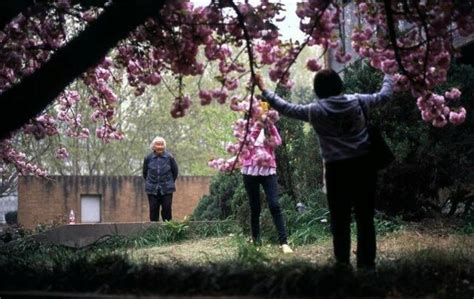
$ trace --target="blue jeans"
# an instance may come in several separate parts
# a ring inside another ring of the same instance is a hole
[[[268,205],[275,225],[278,231],[278,236],[280,244],[287,244],[287,236],[283,218],[277,195],[277,175],[263,176],[257,176],[243,175],[243,181],[249,200],[251,215],[251,228],[253,240],[258,242],[260,235],[260,215],[261,211],[260,192],[260,184],[263,187]]]

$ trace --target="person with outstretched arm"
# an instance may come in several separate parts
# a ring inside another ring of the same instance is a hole
[[[343,83],[340,77],[333,69],[323,69],[315,75],[313,83],[314,91],[318,99],[309,104],[294,104],[286,101],[276,94],[266,88],[264,80],[260,75],[256,75],[255,81],[264,98],[272,107],[283,115],[310,123],[317,134],[319,141],[321,154],[325,164],[325,173],[327,198],[331,219],[331,229],[333,236],[333,246],[336,263],[343,266],[350,266],[350,251],[351,241],[350,234],[351,212],[354,208],[357,230],[357,268],[371,271],[375,270],[376,246],[376,236],[374,224],[374,206],[377,176],[377,170],[369,158],[369,138],[363,109],[368,112],[372,109],[392,99],[392,79],[390,75],[384,75],[381,91],[373,94],[343,94]]]

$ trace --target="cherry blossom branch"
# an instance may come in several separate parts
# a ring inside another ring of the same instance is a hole
[[[246,42],[247,55],[248,55],[250,71],[250,82],[251,80],[250,92],[249,109],[245,119],[247,120],[244,138],[244,142],[241,144],[236,156],[236,158],[232,165],[231,172],[233,172],[237,164],[238,158],[241,153],[244,146],[247,142],[247,137],[250,131],[250,122],[252,111],[254,97],[255,85],[256,87],[255,81],[254,58],[252,50],[252,45],[250,37],[245,22],[245,17],[241,13],[234,1],[230,0],[229,2],[231,6],[236,13],[239,24],[244,33],[244,37]]]
[[[402,74],[404,74],[414,85],[415,83],[411,76],[405,68],[402,61],[400,53],[400,50],[397,43],[397,35],[394,26],[394,21],[392,13],[391,4],[391,0],[384,0],[384,5],[386,16],[387,23],[387,27],[389,32],[389,39],[394,51],[395,57],[395,58],[400,69]]]
[[[331,1],[327,1],[323,9],[321,10],[320,10],[319,14],[315,20],[313,25],[310,30],[310,31],[305,40],[300,46],[296,52],[293,59],[292,60],[286,68],[283,73],[280,77],[280,79],[277,85],[278,86],[282,80],[286,75],[291,67],[296,61],[296,60],[303,50],[305,48],[312,37],[314,31],[319,24],[321,18],[324,13],[329,6]],[[276,86],[275,91],[276,93],[276,90]]]
[[[426,78],[428,64],[428,61],[430,49],[430,35],[427,23],[425,17],[419,6],[416,2],[415,7],[415,8],[420,19],[426,36],[426,46],[424,58],[423,63],[423,82]]]

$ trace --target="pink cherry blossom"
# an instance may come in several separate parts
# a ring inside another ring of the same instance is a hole
[[[449,92],[445,92],[445,98],[451,100],[458,100],[461,95],[461,94],[460,90],[456,88],[452,88]]]
[[[316,59],[312,58],[310,59],[308,59],[306,63],[306,67],[311,71],[315,72],[319,71],[322,67]]]
[[[66,148],[62,147],[58,149],[57,148],[56,155],[56,156],[58,159],[65,160],[69,157],[69,153]]]

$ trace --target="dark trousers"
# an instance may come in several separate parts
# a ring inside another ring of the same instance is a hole
[[[159,221],[160,207],[161,205],[161,215],[163,221],[168,221],[172,220],[172,199],[173,195],[171,192],[170,194],[160,195],[148,194],[149,208],[149,213],[150,221]]]
[[[351,212],[353,207],[354,210],[357,228],[357,266],[360,268],[369,267],[371,268],[375,266],[376,247],[376,237],[374,223],[374,207],[377,173],[374,167],[371,166],[367,156],[363,156],[355,158],[326,163],[326,180],[327,196],[331,218],[331,228],[333,236],[334,255],[338,263],[348,264],[350,259],[350,249],[351,243],[350,234]]]
[[[287,244],[287,236],[283,218],[277,195],[277,175],[263,176],[257,176],[243,175],[243,181],[249,200],[251,216],[250,218],[252,235],[253,239],[258,242],[260,237],[260,215],[261,211],[260,190],[260,184],[263,187],[268,205],[275,225],[277,229],[280,244]]]

